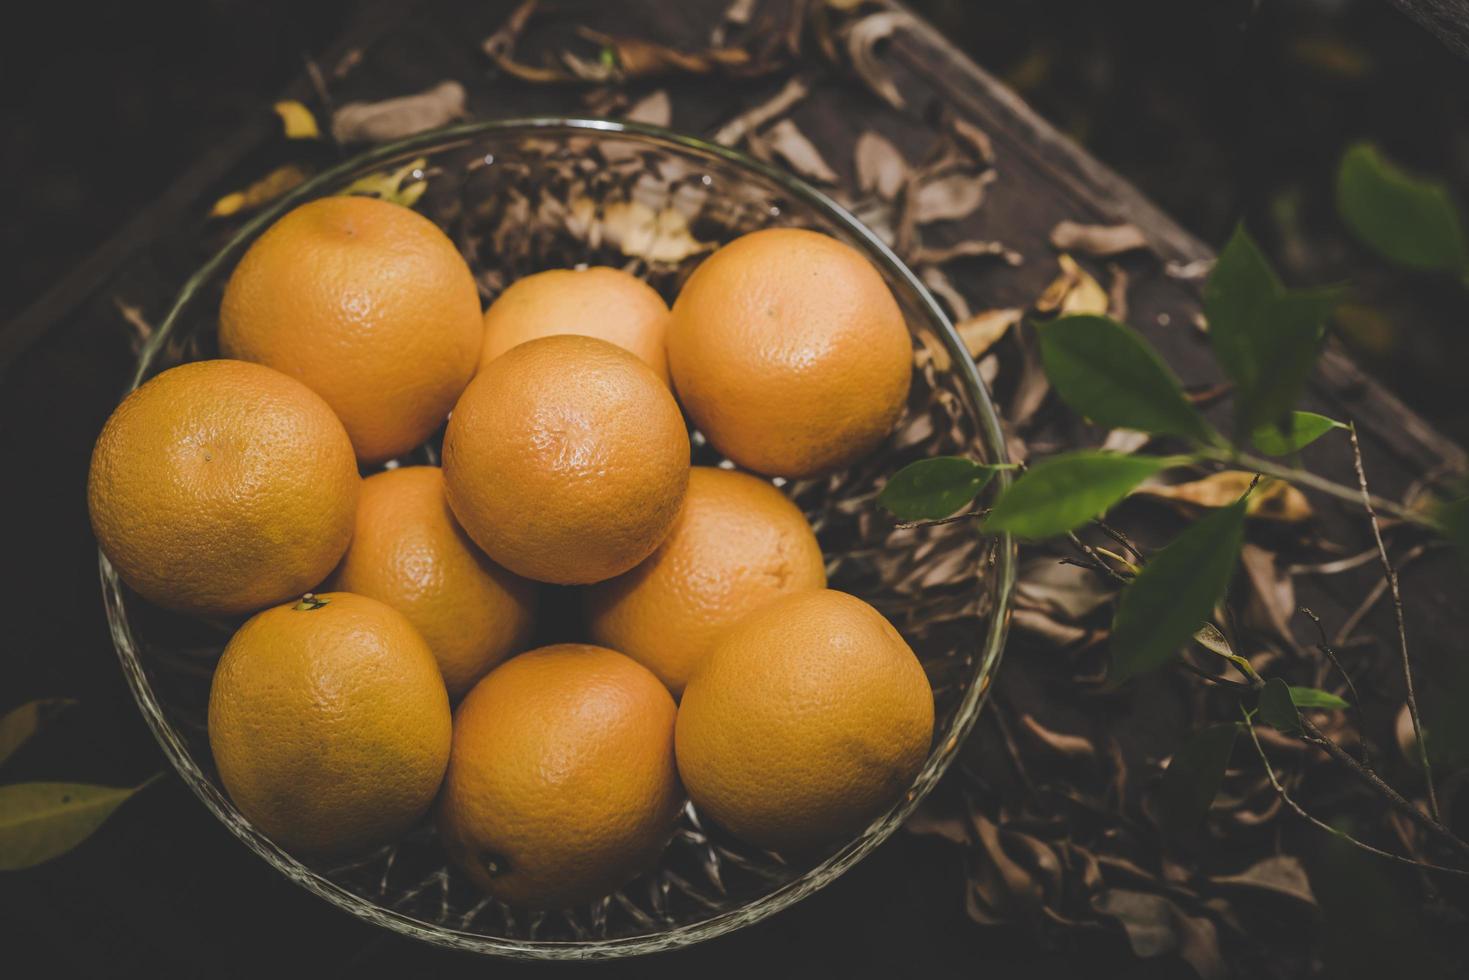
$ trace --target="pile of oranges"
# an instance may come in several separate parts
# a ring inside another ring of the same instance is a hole
[[[124,581],[149,602],[238,626],[213,675],[207,723],[218,776],[239,809],[262,833],[303,856],[339,856],[392,842],[432,810],[450,859],[494,897],[523,908],[550,909],[601,897],[656,862],[688,797],[706,819],[759,848],[797,856],[855,833],[904,794],[927,755],[933,728],[933,696],[916,656],[877,610],[827,586],[821,547],[803,513],[764,477],[811,477],[848,465],[880,445],[904,409],[911,373],[911,344],[900,310],[879,274],[852,248],[811,230],[771,229],[739,237],[701,262],[670,307],[648,284],[612,268],[543,271],[509,285],[483,313],[472,272],[440,228],[410,209],[371,198],[332,197],[290,211],[253,243],[229,279],[219,314],[220,358],[165,370],[126,398],[105,425],[92,456],[88,503],[99,544]],[[690,467],[690,424],[740,469]],[[396,464],[443,428],[442,467]],[[548,632],[580,640],[527,649]]]

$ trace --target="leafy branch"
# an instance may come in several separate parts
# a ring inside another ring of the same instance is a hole
[[[1329,314],[1342,293],[1338,288],[1295,290],[1284,287],[1242,226],[1223,250],[1202,293],[1211,349],[1235,392],[1233,418],[1222,433],[1192,403],[1168,365],[1136,330],[1105,316],[1073,315],[1034,324],[1043,367],[1052,388],[1068,407],[1103,427],[1135,430],[1182,446],[1172,455],[1134,455],[1088,450],[1068,452],[1034,462],[987,508],[962,514],[988,532],[1007,532],[1028,541],[1066,536],[1091,567],[1124,585],[1111,626],[1109,683],[1115,686],[1172,662],[1193,668],[1176,654],[1193,639],[1235,665],[1245,680],[1218,684],[1256,700],[1256,712],[1275,727],[1321,748],[1388,803],[1444,843],[1469,857],[1469,846],[1442,825],[1417,704],[1397,576],[1383,542],[1379,513],[1465,544],[1469,504],[1461,499],[1430,513],[1375,496],[1369,492],[1355,426],[1295,408],[1324,341]],[[1368,518],[1397,619],[1401,667],[1429,798],[1429,813],[1421,811],[1299,713],[1301,708],[1336,709],[1348,704],[1333,694],[1261,677],[1210,622],[1226,594],[1241,553],[1251,494],[1263,478],[1310,488],[1361,509]],[[1130,558],[1087,544],[1075,532],[1088,524],[1107,526],[1101,517],[1149,480],[1173,469],[1223,464],[1255,473],[1248,492],[1193,524],[1147,559],[1114,531],[1107,533],[1130,551]],[[949,456],[910,464],[889,480],[878,501],[910,526],[943,522],[979,497],[1000,467]],[[1348,433],[1358,480],[1355,486],[1339,484],[1300,466],[1300,450],[1340,428]],[[1209,742],[1185,754],[1208,762],[1199,794],[1211,802],[1234,738],[1216,726],[1195,736]],[[1287,796],[1271,771],[1272,782],[1294,810],[1305,813]],[[1175,800],[1193,799],[1192,791],[1177,790]]]

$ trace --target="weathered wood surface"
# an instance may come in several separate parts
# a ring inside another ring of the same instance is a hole
[[[12,468],[7,490],[11,589],[5,594],[8,658],[3,704],[54,693],[82,700],[76,723],[24,759],[18,776],[136,781],[163,764],[124,687],[103,621],[82,489],[91,442],[131,372],[130,334],[119,303],[157,323],[185,275],[217,245],[223,232],[205,218],[211,201],[261,175],[279,151],[273,117],[263,114],[234,141],[183,172],[169,193],[0,334],[0,446]],[[150,965],[155,975],[258,976],[278,969],[321,975],[521,975],[522,969],[440,953],[369,929],[293,887],[244,850],[174,781],[132,802],[98,838],[60,862],[0,880],[0,932],[58,961],[60,974],[130,974]],[[1057,272],[1047,235],[1058,220],[1129,221],[1144,229],[1156,254],[1125,260],[1133,281],[1130,320],[1157,344],[1187,383],[1205,385],[1218,380],[1197,329],[1198,282],[1166,275],[1165,263],[1206,264],[1212,252],[1113,173],[1078,149],[919,21],[898,32],[885,53],[906,103],[899,111],[813,61],[813,92],[792,113],[845,183],[852,181],[852,145],[862,129],[877,129],[914,156],[930,137],[937,108],[948,107],[985,129],[994,140],[999,176],[988,201],[953,234],[1002,240],[1026,258],[1019,267],[975,260],[955,282],[975,309],[1029,304]],[[724,975],[1070,975],[1109,962],[1163,977],[1178,964],[1132,964],[1117,934],[1048,950],[1025,934],[975,931],[962,908],[963,871],[933,839],[899,836],[846,878],[786,914],[739,935],[649,962],[609,965],[600,972],[627,976]],[[585,112],[581,87],[524,85],[494,73],[479,48],[513,4],[429,1],[369,5],[334,50],[320,55],[331,103],[399,96],[452,77],[465,85],[475,116]],[[1428,472],[1465,468],[1465,454],[1333,351],[1313,385],[1309,407],[1362,424],[1367,465],[1379,493],[1397,496]],[[1115,731],[1130,756],[1151,764],[1191,725],[1184,698],[1140,702],[1133,696],[1050,706],[1045,692],[1064,672],[1019,631],[1002,668],[997,711],[1021,705],[1055,727],[1093,737]],[[551,37],[578,22],[689,47],[702,46],[725,0],[639,3],[567,3],[534,33]],[[1405,571],[1410,633],[1429,680],[1469,626],[1463,591],[1444,554],[1431,554]],[[670,88],[677,129],[705,133],[774,92],[779,80],[663,79],[637,89]],[[1356,608],[1375,576],[1371,566],[1303,588],[1298,598],[1337,626]],[[1378,744],[1392,745],[1387,727],[1398,697],[1390,659],[1381,657],[1362,685]],[[1322,533],[1350,553],[1368,545],[1365,526],[1349,509],[1321,503]],[[1338,449],[1311,448],[1307,463],[1341,481],[1351,480],[1350,460]],[[1389,626],[1380,606],[1362,629],[1386,637]],[[361,57],[339,80],[332,69],[353,51]],[[290,94],[309,99],[317,91],[304,76]],[[995,738],[982,722],[974,738]],[[1013,394],[999,378],[1000,403]]]

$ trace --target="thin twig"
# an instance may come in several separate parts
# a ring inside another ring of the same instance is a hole
[[[1399,811],[1462,854],[1469,855],[1469,844],[1455,835],[1445,826],[1421,810],[1386,783],[1370,768],[1354,758],[1302,714],[1300,718],[1304,739],[1326,751],[1332,758],[1345,765],[1361,780],[1381,795]]]
[[[1356,554],[1343,558],[1321,563],[1309,564],[1292,564],[1286,567],[1286,573],[1292,576],[1303,574],[1320,575],[1334,575],[1350,570],[1375,559],[1376,555],[1375,549],[1368,548]]]
[[[1402,669],[1405,685],[1406,699],[1415,734],[1431,814],[1435,822],[1442,822],[1417,703],[1407,640],[1404,610],[1397,574],[1388,555],[1368,485],[1355,423],[1349,421],[1348,428],[1354,463],[1363,504],[1367,513],[1382,567],[1391,594],[1397,628]]]
[[[1212,674],[1184,659],[1178,659],[1171,662],[1197,676],[1212,684],[1246,692],[1252,691],[1253,687],[1249,684]]]
[[[1382,579],[1375,583],[1373,587],[1354,611],[1343,622],[1331,641],[1336,647],[1344,646],[1351,638],[1360,624],[1387,592],[1388,584],[1386,580]]]
[[[1123,585],[1130,584],[1130,579],[1120,574],[1106,562],[1102,558],[1093,547],[1084,542],[1073,532],[1067,532],[1068,539],[1092,561],[1095,567]]]
[[[1320,639],[1316,647],[1332,664],[1345,682],[1351,695],[1354,706],[1361,711],[1362,701],[1351,676],[1345,669],[1328,641],[1322,620],[1310,609],[1303,606],[1298,609],[1315,624]],[[1370,765],[1368,748],[1364,738],[1362,745],[1363,762]]]
[[[1198,451],[1200,457],[1229,465],[1237,466],[1319,491],[1354,504],[1362,504],[1362,497],[1350,488],[1304,470],[1281,465],[1267,459],[1246,453],[1207,447]],[[1431,518],[1391,501],[1368,495],[1372,506],[1383,513],[1406,522],[1430,528],[1435,526]]]
[[[989,513],[989,508],[976,511],[967,512],[940,519],[914,521],[908,522],[898,522],[893,526],[898,530],[908,530],[917,528],[938,526],[983,518]]]
[[[1321,829],[1369,853],[1406,865],[1449,874],[1469,876],[1469,871],[1432,864],[1393,853],[1366,843],[1323,821],[1304,810],[1289,794],[1277,776],[1269,761],[1248,714],[1241,704],[1241,709],[1250,738],[1263,765],[1272,786],[1283,801],[1299,816]]]
[[[1130,540],[1126,534],[1099,518],[1095,518],[1092,523],[1110,537],[1133,556],[1136,564],[1141,565],[1145,563],[1145,559],[1138,547]]]

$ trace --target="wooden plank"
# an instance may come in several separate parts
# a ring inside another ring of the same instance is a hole
[[[1391,0],[1394,6],[1439,38],[1444,44],[1461,57],[1469,58],[1469,6],[1461,0]]]

